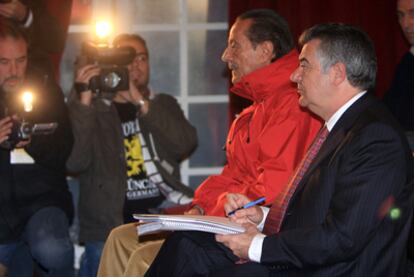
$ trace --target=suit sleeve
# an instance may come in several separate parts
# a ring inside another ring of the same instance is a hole
[[[263,245],[261,262],[267,264],[281,264],[301,268],[337,263],[351,259],[357,255],[370,241],[382,224],[390,224],[385,214],[388,210],[384,205],[391,197],[398,200],[406,183],[405,163],[406,156],[397,133],[390,127],[376,122],[364,128],[343,147],[329,166],[320,167],[308,178],[316,182],[304,185],[316,185],[324,188],[320,196],[329,199],[327,212],[322,221],[305,227],[283,231],[278,234],[266,237]],[[313,205],[318,205],[316,198]],[[385,207],[385,213],[381,213]]]

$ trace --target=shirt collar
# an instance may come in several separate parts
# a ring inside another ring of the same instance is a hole
[[[327,127],[328,131],[331,131],[337,122],[340,118],[350,106],[366,93],[368,91],[362,91],[357,94],[349,100],[334,113],[329,120],[325,122],[325,126]]]

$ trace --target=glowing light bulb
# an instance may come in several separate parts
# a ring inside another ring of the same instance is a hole
[[[110,35],[112,31],[112,27],[110,22],[105,20],[100,20],[95,23],[95,32],[97,37],[102,40],[106,38]]]
[[[22,95],[23,107],[25,112],[29,112],[33,110],[33,104],[34,98],[33,93],[29,91],[24,91]]]

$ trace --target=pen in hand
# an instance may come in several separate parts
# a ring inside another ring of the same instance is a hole
[[[265,201],[265,197],[261,197],[244,205],[243,206],[236,209],[230,212],[229,212],[227,216],[231,216],[232,215],[237,211],[242,209],[246,209],[254,206]]]

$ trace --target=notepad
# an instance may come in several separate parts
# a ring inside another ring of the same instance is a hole
[[[149,214],[133,214],[134,218],[138,220],[141,224],[137,226],[137,231],[138,235],[142,235],[149,234],[161,231],[186,231],[184,230],[199,231],[220,234],[236,234],[244,232],[245,228],[240,224],[232,222],[226,217],[207,216],[197,215],[171,215]]]

